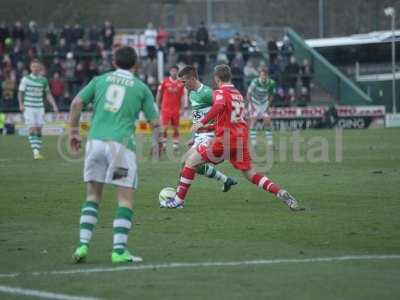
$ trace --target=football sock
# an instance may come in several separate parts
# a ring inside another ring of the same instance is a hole
[[[227,179],[227,176],[215,168],[216,167],[210,164],[204,164],[198,167],[197,166],[196,172],[209,178],[213,178],[219,181],[221,181],[225,183]]]
[[[113,223],[113,252],[120,254],[124,253],[125,248],[127,244],[129,232],[132,226],[133,211],[126,207],[117,207],[116,214]]]
[[[253,144],[256,143],[257,131],[255,128],[251,128],[253,129],[250,129],[250,139]]]
[[[92,237],[93,231],[95,226],[97,222],[98,210],[99,206],[96,202],[90,201],[86,201],[83,205],[81,210],[80,223],[80,245],[88,245]]]
[[[39,134],[34,133],[30,133],[28,137],[29,142],[32,149],[35,153],[35,149],[37,151],[39,151],[41,147],[41,140],[38,135]]]
[[[38,150],[40,150],[42,146],[42,135],[41,133],[37,133]]]
[[[277,195],[280,190],[281,190],[280,187],[270,180],[269,178],[262,174],[257,173],[251,178],[251,182],[259,187],[264,189],[264,190],[274,194],[275,195]]]
[[[180,180],[177,188],[177,192],[175,198],[175,199],[180,201],[184,201],[187,193],[193,180],[195,176],[196,170],[185,166],[182,170]]]
[[[272,131],[270,129],[266,129],[265,131],[265,135],[267,143],[267,145],[272,145],[273,143],[273,138]]]

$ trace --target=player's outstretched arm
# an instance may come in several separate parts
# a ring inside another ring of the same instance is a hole
[[[79,127],[81,113],[83,108],[83,102],[81,98],[77,96],[73,100],[70,107],[69,125],[70,127],[69,138],[71,150],[77,152],[80,148],[81,144],[80,131],[79,132],[80,125]]]

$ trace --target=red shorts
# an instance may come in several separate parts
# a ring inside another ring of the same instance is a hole
[[[179,111],[178,113],[172,112],[161,112],[161,122],[162,126],[167,126],[170,124],[175,127],[177,127],[179,126],[179,122],[180,116]]]
[[[248,170],[252,168],[251,158],[247,143],[239,147],[225,147],[223,142],[213,139],[207,143],[203,143],[198,146],[196,150],[201,156],[205,161],[215,164],[221,163],[225,160],[229,160],[233,167],[239,170],[244,171]]]

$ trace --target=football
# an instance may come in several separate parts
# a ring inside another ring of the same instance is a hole
[[[175,197],[176,193],[176,189],[171,187],[166,187],[162,189],[159,194],[159,202],[164,201]]]

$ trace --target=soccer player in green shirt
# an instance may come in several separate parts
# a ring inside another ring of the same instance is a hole
[[[50,90],[48,80],[41,75],[42,65],[40,61],[35,59],[30,63],[31,74],[23,77],[20,82],[18,90],[19,90],[18,96],[19,104],[19,108],[24,117],[25,124],[27,125],[29,132],[28,138],[33,152],[34,159],[43,159],[43,157],[40,153],[42,142],[42,128],[45,122],[44,118],[45,114],[44,105],[44,97],[51,104],[54,112],[58,114],[58,108]]]
[[[250,138],[252,145],[256,145],[257,123],[260,122],[265,129],[265,135],[267,142],[267,146],[271,149],[273,145],[272,126],[271,120],[268,113],[268,109],[273,97],[275,93],[275,81],[268,77],[268,71],[265,67],[259,71],[259,77],[252,80],[247,92],[247,99],[249,104],[250,114]]]
[[[86,147],[84,170],[84,180],[87,184],[87,196],[81,210],[80,225],[80,243],[73,255],[74,262],[81,262],[85,260],[89,251],[89,245],[97,219],[104,184],[111,184],[117,187],[118,206],[113,224],[113,248],[111,258],[113,263],[142,261],[140,257],[134,256],[126,249],[128,234],[132,226],[133,210],[133,194],[137,186],[137,168],[135,148],[134,126],[141,110],[153,128],[153,145],[159,145],[159,116],[152,93],[148,87],[133,75],[133,69],[137,61],[137,55],[134,49],[129,47],[122,47],[114,53],[114,64],[118,70],[95,77],[80,91],[71,104],[70,121],[70,148],[75,151],[79,151],[81,140],[79,134],[79,121],[81,112],[84,105],[92,103],[93,107],[90,130]]]

